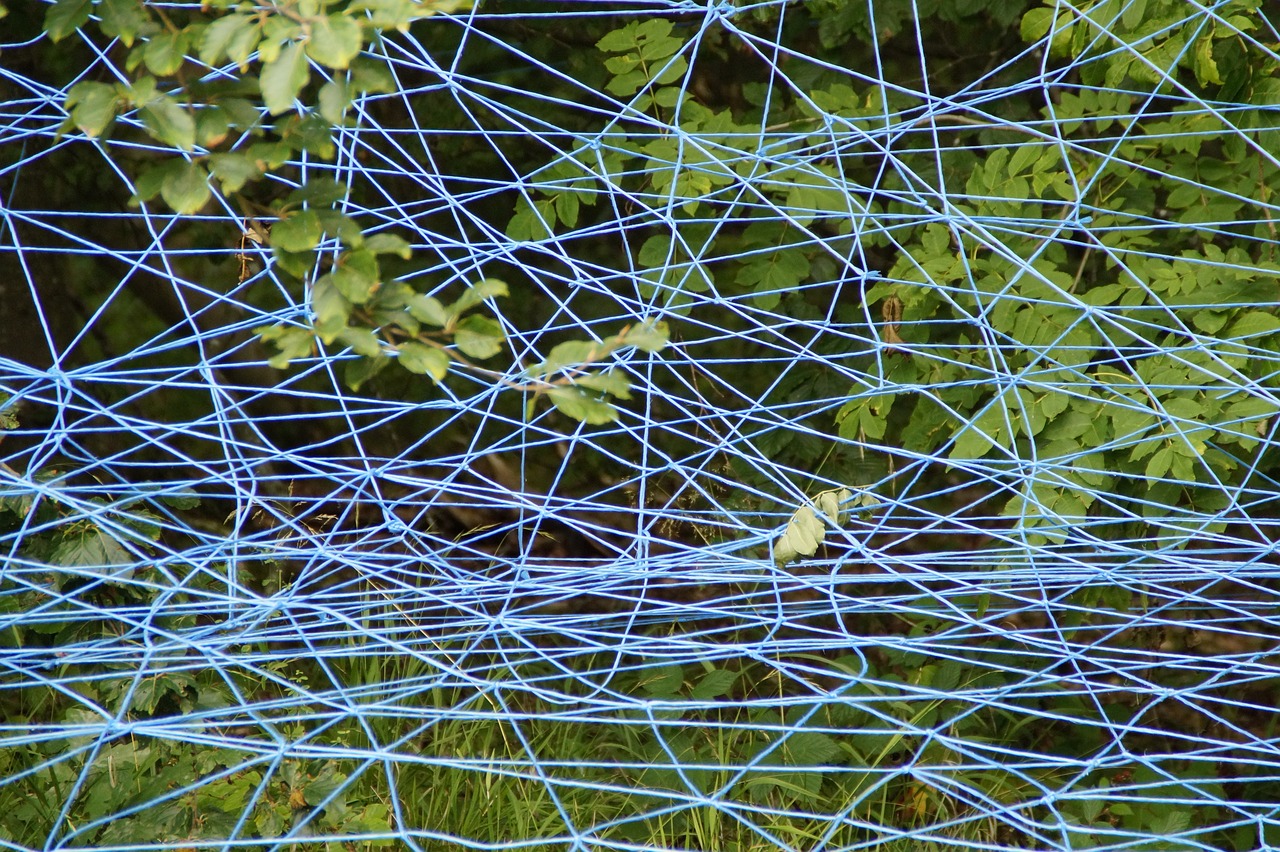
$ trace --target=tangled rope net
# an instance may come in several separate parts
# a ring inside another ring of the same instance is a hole
[[[8,849],[297,847],[332,842],[430,849],[1247,849],[1277,842],[1280,754],[1275,737],[1277,314],[1275,102],[1279,35],[1258,4],[1165,2],[1135,30],[1143,3],[1009,10],[1027,40],[942,92],[910,4],[643,2],[504,9],[488,1],[431,18],[368,49],[395,85],[359,99],[329,158],[305,155],[278,170],[280,192],[326,178],[342,189],[338,207],[370,232],[403,236],[414,252],[385,276],[444,303],[478,291],[472,309],[501,327],[501,353],[452,362],[443,381],[372,363],[351,341],[312,341],[320,261],[297,287],[263,241],[271,216],[220,195],[194,215],[96,200],[141,194],[128,165],[149,155],[136,136],[64,132],[66,90],[19,62],[4,71],[2,297],[12,307],[1,364],[0,653],[0,842]],[[528,379],[567,340],[604,346],[558,375],[626,378],[555,404]],[[98,186],[46,191],[71,160],[92,161]],[[84,36],[92,76],[123,78],[118,54]],[[866,44],[856,63],[823,58],[853,32]],[[1260,71],[1232,92],[1233,49]],[[307,333],[307,347],[279,358],[290,328]],[[2,48],[14,58],[43,44],[35,37]],[[1142,180],[1170,180],[1159,197]]]

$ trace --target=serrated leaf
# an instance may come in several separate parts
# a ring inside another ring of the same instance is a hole
[[[102,134],[115,118],[119,100],[119,94],[114,86],[96,82],[80,82],[68,92],[67,104],[71,109],[71,118],[74,125],[87,136],[96,137]]]
[[[260,75],[260,85],[264,103],[271,115],[278,115],[291,110],[298,95],[309,80],[310,72],[307,57],[302,44],[294,42],[285,46],[274,60],[264,66]]]
[[[831,762],[840,752],[840,747],[832,737],[819,731],[808,731],[800,730],[788,736],[786,742],[786,749],[792,765],[805,766],[817,766]]]
[[[446,377],[451,360],[445,352],[437,348],[426,345],[416,341],[408,341],[398,347],[400,365],[411,372],[430,376],[434,382],[438,383]]]
[[[674,664],[668,664],[644,669],[636,686],[652,697],[657,698],[674,696],[678,693],[683,683],[683,672],[681,666]]]
[[[103,575],[124,579],[132,575],[132,569],[119,572],[109,570],[111,566],[126,565],[134,561],[132,556],[112,537],[95,525],[84,527],[77,525],[71,528],[50,554],[51,563],[64,566],[91,569],[103,569]]]
[[[722,669],[713,669],[704,675],[690,693],[690,697],[695,700],[705,701],[721,697],[729,693],[741,673]]]
[[[557,409],[572,419],[592,425],[602,425],[618,419],[619,412],[613,405],[574,386],[567,387],[555,387],[545,392]]]
[[[342,15],[323,15],[312,19],[310,37],[306,43],[306,52],[313,60],[332,69],[345,70],[353,59],[358,55],[363,45],[363,34],[360,26],[356,21]]]
[[[203,166],[195,162],[183,162],[181,167],[174,170],[167,175],[162,183],[160,193],[165,202],[179,214],[187,215],[197,212],[206,204],[211,195],[208,179],[208,175]]]
[[[193,150],[195,142],[195,120],[189,111],[167,96],[160,96],[148,102],[140,111],[140,116],[149,133],[158,140],[185,151]]]
[[[308,209],[296,213],[275,223],[270,230],[270,242],[273,248],[283,252],[303,252],[312,250],[318,246],[323,236],[323,229],[317,211]]]
[[[74,32],[88,21],[91,4],[90,0],[57,0],[46,12],[44,22],[44,29],[55,42]]]
[[[826,529],[809,504],[796,511],[784,531],[774,545],[774,561],[780,565],[785,565],[801,557],[811,556],[816,553],[819,546],[825,537]]]
[[[457,323],[454,330],[454,340],[459,350],[469,357],[477,359],[485,359],[496,355],[501,349],[505,337],[500,326],[494,320],[480,316],[467,316]]]

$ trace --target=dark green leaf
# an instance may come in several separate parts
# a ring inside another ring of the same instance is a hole
[[[347,362],[344,372],[344,379],[348,387],[354,390],[358,390],[367,381],[387,366],[390,360],[387,356],[381,356],[355,359]]]
[[[690,693],[690,697],[696,700],[705,701],[721,697],[729,693],[738,678],[740,673],[722,669],[714,669],[704,675]]]
[[[285,199],[282,206],[283,209],[291,209],[307,203],[313,206],[327,207],[342,199],[347,194],[347,186],[331,178],[312,178],[290,193]]]
[[[108,569],[112,566],[130,564],[134,559],[114,538],[95,525],[85,527],[77,525],[69,528],[51,554],[50,560],[53,564],[87,569]],[[125,579],[131,574],[131,570],[120,572],[103,570],[104,575]]]
[[[47,9],[44,21],[44,28],[55,42],[74,32],[88,21],[91,5],[90,0],[59,0]]]

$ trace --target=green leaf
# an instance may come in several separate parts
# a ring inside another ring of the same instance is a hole
[[[449,307],[450,314],[455,317],[470,309],[482,303],[485,299],[509,296],[507,285],[503,282],[497,279],[486,278],[468,288],[460,298]]]
[[[499,325],[494,320],[480,316],[467,316],[457,323],[454,333],[455,342],[459,350],[471,358],[484,359],[494,356],[501,350],[505,338]]]
[[[363,37],[360,25],[350,18],[341,15],[319,16],[312,20],[310,37],[306,43],[306,52],[313,60],[332,69],[345,70],[363,47]]]
[[[741,673],[722,669],[713,669],[705,674],[691,691],[690,696],[693,700],[705,701],[721,697],[729,693]]]
[[[316,283],[312,292],[311,305],[316,316],[315,323],[315,331],[326,345],[332,343],[340,332],[347,326],[352,307],[351,303],[335,286],[332,275],[324,275]]]
[[[546,393],[557,409],[572,419],[592,425],[602,425],[616,420],[620,414],[612,404],[575,386],[561,387],[552,387]]]
[[[67,106],[71,108],[71,120],[80,131],[91,137],[100,136],[115,118],[119,100],[119,94],[114,86],[102,83],[86,81],[76,84],[68,93]]]
[[[409,243],[401,237],[386,233],[380,233],[366,237],[364,249],[375,254],[394,254],[405,260],[411,259],[412,251]]]
[[[46,12],[44,23],[44,29],[56,43],[88,22],[91,4],[90,0],[57,0]]]
[[[185,151],[193,150],[195,142],[195,120],[188,110],[166,95],[161,95],[147,103],[140,111],[140,116],[149,133],[158,140]]]
[[[139,0],[103,0],[97,8],[101,21],[100,26],[104,35],[113,38],[119,38],[126,47],[132,47],[138,35],[146,33],[155,29],[147,10]]]
[[[270,367],[283,370],[293,360],[310,356],[313,352],[315,344],[313,330],[278,324],[270,327],[259,327],[254,329],[264,342],[272,344],[278,353],[267,361]]]
[[[129,202],[133,206],[150,200],[159,194],[169,174],[183,167],[184,161],[172,160],[159,165],[145,167],[135,182],[134,193]]]
[[[208,174],[201,164],[193,162],[183,162],[182,167],[171,172],[165,178],[161,187],[161,198],[180,215],[187,215],[195,213],[205,205],[211,196],[211,191],[208,181]]]
[[[344,198],[348,190],[346,186],[331,178],[312,178],[290,193],[285,199],[282,205],[282,209],[291,209],[307,204],[314,206],[327,207]]]
[[[186,55],[189,45],[189,35],[185,30],[175,31],[165,30],[152,37],[147,43],[143,53],[144,60],[148,69],[158,76],[170,76],[180,69],[186,60]]]
[[[448,324],[450,317],[448,312],[439,300],[433,297],[420,294],[416,294],[408,299],[406,306],[410,314],[416,319],[426,324],[442,328]]]
[[[324,234],[317,210],[308,209],[293,214],[274,224],[270,231],[270,242],[273,248],[283,252],[299,252],[310,251],[318,246]]]
[[[362,305],[368,300],[379,283],[379,265],[375,255],[364,249],[346,252],[340,257],[332,273],[334,284],[344,296],[356,305]]]
[[[545,360],[531,368],[530,373],[536,376],[546,376],[560,371],[566,368],[591,364],[596,362],[609,353],[610,349],[606,344],[589,341],[568,341],[555,345]]]
[[[405,369],[417,374],[429,375],[436,384],[446,377],[451,360],[447,353],[437,348],[426,345],[416,341],[409,341],[398,346],[399,362]]]
[[[344,372],[344,380],[348,387],[354,391],[358,391],[362,385],[386,367],[391,359],[382,355],[377,357],[368,357],[356,359],[347,362]]]
[[[611,370],[578,377],[572,381],[575,386],[601,392],[623,400],[630,399],[630,383],[623,372],[615,370]]]
[[[291,110],[298,95],[309,80],[310,72],[306,54],[302,44],[296,42],[285,46],[275,60],[265,65],[260,76],[260,84],[264,102],[271,115],[278,115]]]
[[[240,152],[209,155],[207,159],[208,165],[214,176],[220,181],[223,194],[228,195],[239,191],[246,182],[260,178],[263,174],[252,158]]]
[[[653,353],[661,351],[669,343],[669,328],[666,322],[646,322],[631,327],[626,332],[623,338],[624,345],[633,346],[643,351]]]
[[[50,560],[53,564],[86,569],[108,569],[112,566],[129,564],[134,561],[132,556],[111,536],[95,525],[89,525],[87,529],[77,525],[69,529],[50,555]],[[132,574],[132,569],[123,572],[105,571],[103,573],[114,578],[125,579]]]
[[[225,111],[218,107],[210,107],[199,110],[196,115],[196,144],[201,148],[207,150],[215,147],[225,140],[230,128],[229,122]]]
[[[225,55],[242,65],[252,51],[253,47],[243,50],[243,55],[238,57],[229,57],[233,44],[242,49],[245,41],[256,40],[252,38],[258,34],[258,27],[253,15],[236,11],[213,20],[205,29],[199,47],[198,56],[201,62],[210,66],[216,66]]]
[[[334,79],[325,83],[318,92],[317,105],[321,116],[331,125],[337,126],[342,124],[350,108],[352,101],[352,96],[350,87],[345,80]]]
[[[382,354],[382,348],[379,339],[371,329],[356,327],[347,327],[337,334],[337,341],[352,349],[357,354],[368,357],[378,356]]]
[[[803,766],[815,766],[830,763],[840,752],[840,747],[833,738],[823,732],[802,730],[791,734],[786,741],[786,751],[792,765]]]

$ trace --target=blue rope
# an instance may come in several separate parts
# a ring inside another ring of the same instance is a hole
[[[510,281],[512,297],[495,302],[510,366],[455,371],[435,390],[404,378],[386,395],[348,389],[343,372],[360,358],[334,344],[276,371],[256,338],[264,325],[310,326],[311,302],[244,233],[243,211],[223,199],[186,218],[158,206],[76,210],[24,187],[69,157],[90,161],[124,199],[136,190],[126,163],[153,150],[130,139],[138,114],[103,140],[61,131],[67,87],[0,67],[3,300],[32,306],[34,350],[0,360],[0,539],[0,708],[39,707],[46,714],[0,719],[1,835],[4,849],[229,847],[384,841],[414,849],[653,849],[652,831],[676,848],[879,849],[1269,849],[1280,835],[1274,682],[1277,389],[1274,201],[1217,185],[1223,178],[1163,177],[1220,205],[1189,224],[1169,198],[1113,209],[1085,201],[1107,176],[1164,173],[1143,159],[1143,143],[1237,144],[1266,168],[1277,160],[1257,138],[1268,106],[1197,98],[1159,47],[1168,33],[1229,29],[1245,51],[1276,61],[1275,26],[1238,3],[1184,4],[1163,29],[1126,43],[1120,17],[1096,23],[1089,60],[1057,60],[1049,34],[946,94],[890,77],[878,44],[895,10],[867,8],[871,65],[849,69],[807,56],[785,27],[804,5],[645,1],[507,12],[485,1],[387,38],[372,52],[397,78],[397,91],[360,100],[330,162],[305,155],[273,178],[284,189],[327,176],[350,188],[341,208],[371,230],[406,235],[415,251],[402,279],[419,291],[445,295],[491,275]],[[667,19],[683,44],[662,66],[675,81],[670,120],[579,77],[578,65],[493,36],[493,25],[516,22],[532,31]],[[675,330],[665,350],[616,358],[633,391],[613,423],[580,424],[510,388],[559,340],[602,337],[662,319]],[[420,821],[415,781],[446,772],[541,799],[492,810],[510,829],[472,835]],[[726,43],[771,82],[753,97],[760,126],[719,127],[697,111],[697,71]],[[902,448],[896,420],[883,438],[837,431],[848,406],[892,395],[928,407],[957,437],[928,452]],[[983,185],[980,168],[1005,144],[1016,158],[1030,142],[1055,163],[1034,207],[1017,187]],[[791,523],[833,492],[846,516],[802,559],[775,559]],[[778,255],[778,243],[748,239],[757,223],[806,251],[803,268],[732,287],[733,265]],[[1115,269],[1130,302],[1105,298],[1052,271],[1065,248]],[[1188,320],[1203,294],[1168,288],[1176,271],[1224,294],[1215,307],[1252,324]],[[1103,453],[1136,458],[1157,435],[1168,460],[1150,476],[1100,467]],[[1084,143],[1066,106],[1084,97],[1116,105]],[[75,79],[126,79],[116,52],[79,37],[94,63]],[[1218,247],[1199,254],[1133,250],[1133,230]],[[1110,51],[1142,66],[1114,85],[1080,82]],[[1044,394],[1063,396],[1056,439],[1029,424]],[[917,299],[894,325],[871,307],[890,292]],[[1054,332],[1026,344],[1009,317],[1021,309]],[[1129,418],[1109,436],[1090,433],[1101,407]],[[555,731],[572,731],[588,753],[549,751]],[[530,209],[526,233],[507,235],[511,204]],[[592,214],[565,216],[543,202],[559,193]],[[1222,408],[1211,425],[1186,406],[1187,395]],[[1036,100],[1044,113],[1010,121],[1008,105]],[[9,58],[44,49],[35,39],[0,45]],[[977,165],[958,183],[947,164],[967,152]],[[930,239],[948,247],[927,265],[912,253]],[[955,319],[912,316],[927,297]],[[944,63],[911,37],[921,70]],[[155,815],[191,812],[184,834]],[[774,122],[793,99],[810,117]],[[446,159],[468,150],[486,169]],[[502,741],[466,752],[488,730]],[[583,803],[625,801],[614,813]]]

